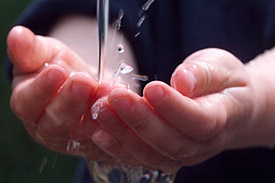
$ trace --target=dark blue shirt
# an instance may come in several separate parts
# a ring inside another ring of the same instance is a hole
[[[151,80],[158,79],[168,83],[171,75],[177,65],[181,63],[187,56],[196,51],[205,48],[212,47],[216,47],[224,49],[232,53],[245,63],[249,61],[265,50],[272,48],[275,44],[275,0],[156,0],[146,12],[142,11],[141,7],[148,0],[117,0],[110,2],[110,19],[114,20],[117,16],[120,9],[123,9],[124,13],[121,30],[125,34],[131,45],[138,63],[139,70],[141,74],[148,75]],[[275,150],[260,148],[226,151],[198,165],[189,167],[183,167],[177,174],[176,183],[187,182],[193,183],[198,182],[275,182]],[[95,16],[96,12],[96,0],[47,0],[43,1],[39,0],[34,2],[24,13],[18,20],[17,23],[28,27],[37,34],[46,35],[51,29],[58,19],[69,14],[81,14],[89,16]],[[88,172],[84,162],[78,168],[76,182],[82,183],[90,181]],[[142,25],[138,28],[137,21],[145,14],[145,19]],[[134,36],[138,33],[140,33],[139,37]],[[11,63],[9,67],[11,70]]]

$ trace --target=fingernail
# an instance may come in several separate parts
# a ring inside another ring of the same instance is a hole
[[[98,145],[107,145],[113,142],[114,140],[112,136],[107,132],[100,127],[97,127],[97,128],[92,135],[92,140]]]
[[[176,90],[183,92],[187,90],[186,89],[188,86],[189,93],[193,92],[194,89],[196,85],[197,81],[197,79],[193,72],[188,69],[184,69],[182,70],[180,69],[176,71],[172,77],[172,84]],[[186,86],[187,83],[187,87]],[[181,91],[182,90],[184,91]]]
[[[48,83],[55,86],[60,86],[65,80],[65,78],[61,72],[57,70],[51,70],[47,73],[47,77],[46,75]]]
[[[186,77],[190,87],[190,91],[191,93],[194,89],[197,82],[197,79],[193,72],[187,69],[183,69],[185,70],[183,71],[185,75],[185,77]]]
[[[85,99],[89,98],[92,92],[92,90],[89,86],[75,82],[73,82],[71,90],[72,94],[77,98],[82,99],[84,98]]]
[[[150,103],[155,104],[159,103],[163,97],[164,96],[164,92],[162,88],[159,86],[154,86],[146,90],[145,96],[149,101]]]
[[[110,109],[111,108],[107,106],[102,108],[99,110],[99,117],[97,118],[101,119],[97,121],[99,121],[99,124],[102,120],[104,121],[108,121],[112,119],[114,115],[112,110]]]
[[[130,106],[131,107],[129,98],[127,97],[129,96],[125,96],[117,98],[112,101],[111,100],[111,104],[117,112],[124,112],[128,110],[129,110]]]
[[[98,137],[102,134],[103,130],[102,131],[101,127],[98,126],[94,131],[92,135],[92,138],[94,138]]]

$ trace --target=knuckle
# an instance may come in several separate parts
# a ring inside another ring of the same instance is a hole
[[[189,145],[181,146],[173,153],[175,160],[183,160],[192,156],[193,156],[198,153],[198,147],[197,149],[196,145],[192,144],[187,144]]]
[[[42,82],[39,81],[41,80],[37,80],[32,84],[34,91],[33,89],[34,96],[38,96],[36,98],[39,100],[47,99],[49,100],[52,96],[54,94],[53,91],[55,88],[51,87],[46,83]]]
[[[147,164],[154,167],[160,167],[168,161],[168,160],[158,155],[153,154],[151,153],[147,153],[145,156],[144,160],[146,163]]]
[[[181,168],[183,163],[180,161],[167,161],[166,164],[162,165],[164,166],[159,167],[162,171],[167,173],[167,175],[172,174],[176,172]]]
[[[219,134],[224,130],[226,123],[227,117],[223,109],[216,109],[221,112],[215,112],[215,114],[212,112],[209,111],[213,111],[213,107],[214,107],[211,103],[211,101],[208,101],[208,103],[204,103],[203,105],[202,112],[201,120],[199,121],[198,122],[199,125],[194,129],[192,134],[190,134],[191,139],[198,143],[202,143],[206,142]]]
[[[10,101],[10,105],[12,110],[16,116],[20,119],[24,121],[28,120],[28,115],[26,115],[26,109],[28,109],[28,103],[23,102],[22,100],[22,96],[20,91],[14,91],[12,94]]]
[[[139,119],[136,123],[132,124],[132,128],[136,131],[139,132],[145,131],[147,129],[148,125],[149,124],[151,120],[150,115],[148,115],[148,114],[144,116]]]
[[[106,139],[103,141],[98,142],[98,140],[96,143],[99,147],[101,149],[108,154],[112,156],[117,156],[115,157],[119,156],[120,153],[118,144],[115,139],[111,138],[107,139]]]
[[[213,139],[221,134],[225,127],[226,123],[226,115],[221,112],[222,113],[217,114],[217,116],[215,116],[215,118],[210,121],[207,121],[205,122],[209,124],[208,130],[203,131],[202,133],[204,136],[206,141],[209,141],[210,139],[214,140]]]
[[[169,162],[173,161],[175,161],[167,157],[162,155],[155,152],[155,153],[151,151],[145,151],[144,153],[143,151],[142,157],[143,157],[142,159],[143,163],[149,166],[154,167],[159,169],[161,167],[166,167]]]
[[[198,153],[198,149],[199,145],[186,137],[187,136],[179,135],[178,136],[176,140],[176,141],[180,143],[175,143],[171,144],[165,148],[166,153],[165,151],[164,155],[173,160],[182,160],[190,157],[193,156]]]
[[[66,126],[66,124],[68,125],[69,123],[65,123],[65,119],[59,114],[63,114],[57,109],[53,109],[49,106],[45,108],[45,110],[46,114],[44,115],[48,122],[49,122],[53,125],[51,126],[57,127]]]

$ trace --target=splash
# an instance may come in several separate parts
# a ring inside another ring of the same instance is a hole
[[[133,70],[133,68],[129,65],[125,63],[123,62],[125,61],[122,61],[119,66],[117,70],[114,72],[113,77],[113,85],[116,86],[120,85],[120,86],[124,85],[127,88],[129,88],[129,85],[127,84],[123,84],[121,83],[123,75],[125,75],[132,72]]]
[[[93,105],[91,109],[92,119],[95,120],[98,118],[98,115],[102,106],[103,106],[103,102],[104,102],[103,98],[100,98],[100,99],[96,101]]]
[[[144,75],[141,75],[132,73],[133,71],[133,67],[127,64],[122,61],[119,66],[117,70],[114,72],[113,77],[113,85],[116,86],[121,85],[119,86],[124,86],[125,88],[129,88],[129,85],[121,82],[123,77],[128,77],[132,80],[136,80],[145,82],[148,81],[148,76]]]
[[[115,73],[115,75],[116,75],[120,73],[124,75],[132,72],[133,70],[133,68],[129,65],[123,62],[121,63],[120,63],[119,67]]]
[[[119,164],[121,163],[113,164],[115,163],[110,163],[107,161],[93,162],[95,161],[88,161],[88,168],[92,170],[94,177],[93,177],[97,183],[115,182],[114,180],[119,177],[119,182],[136,183],[173,183],[175,176],[174,174],[167,174],[157,170],[156,171],[150,170],[148,170],[142,167],[135,167]],[[114,176],[109,176],[109,175],[113,175]]]

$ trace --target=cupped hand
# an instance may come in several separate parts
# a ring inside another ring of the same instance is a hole
[[[110,155],[130,164],[142,165],[154,169],[160,169],[167,172],[176,172],[182,165],[193,165],[201,162],[217,154],[226,149],[246,146],[245,145],[252,122],[254,107],[254,90],[244,66],[238,59],[231,54],[225,51],[217,49],[209,49],[196,52],[186,59],[174,72],[171,78],[171,86],[159,81],[150,82],[145,88],[143,97],[139,96],[133,92],[125,89],[115,89],[108,96],[103,98],[103,106],[100,111],[97,121],[100,125],[93,133],[92,138],[95,143],[104,151]]]
[[[8,52],[10,58],[13,64],[13,89],[10,103],[12,109],[18,118],[22,120],[29,133],[36,141],[45,146],[56,151],[73,154],[89,156],[93,159],[104,159],[110,157],[104,153],[92,142],[91,137],[92,132],[96,129],[97,123],[92,119],[90,109],[95,100],[107,94],[111,91],[111,87],[108,83],[104,82],[100,84],[91,76],[90,68],[81,58],[59,41],[52,38],[34,35],[29,29],[18,26],[11,30],[7,38]]]

